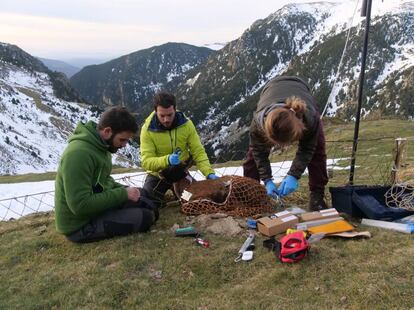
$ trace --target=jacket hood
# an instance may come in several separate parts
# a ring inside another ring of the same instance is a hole
[[[83,141],[92,145],[98,149],[104,151],[108,151],[108,145],[101,138],[96,128],[97,124],[93,121],[89,121],[85,124],[79,121],[72,135],[69,137],[68,142],[71,143],[77,141]]]
[[[148,130],[156,132],[171,130],[176,128],[186,123],[188,120],[185,116],[183,112],[177,111],[175,117],[173,124],[172,124],[171,128],[165,128],[159,121],[157,117],[155,112],[152,112],[151,116],[152,115],[150,123],[148,127]]]

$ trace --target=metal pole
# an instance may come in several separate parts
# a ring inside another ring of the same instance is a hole
[[[349,185],[353,185],[354,177],[355,165],[359,131],[360,119],[362,103],[363,88],[364,82],[365,70],[366,60],[368,45],[368,39],[370,24],[371,12],[372,0],[366,0],[366,7],[362,7],[362,12],[366,12],[366,18],[365,33],[363,50],[360,76],[359,80],[358,101],[357,111],[354,132],[353,146],[351,158],[351,163],[349,181]]]

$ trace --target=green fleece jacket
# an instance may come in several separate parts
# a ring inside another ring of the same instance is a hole
[[[206,176],[215,172],[211,167],[208,157],[198,135],[195,127],[191,120],[185,117],[182,112],[177,111],[175,121],[170,129],[165,129],[158,121],[154,111],[146,120],[141,130],[140,140],[141,160],[142,167],[151,175],[159,176],[158,172],[168,166],[168,156],[178,148],[182,151],[180,158],[181,162],[187,160],[191,154],[195,162],[198,169]]]
[[[74,132],[69,139],[69,143],[64,152],[61,158],[55,182],[55,218],[57,231],[66,235],[70,234],[78,230],[94,218],[106,210],[120,207],[128,200],[127,191],[122,185],[116,182],[110,175],[112,168],[111,154],[108,150],[108,146],[100,137],[96,127],[96,123],[90,121],[85,124],[79,123]]]

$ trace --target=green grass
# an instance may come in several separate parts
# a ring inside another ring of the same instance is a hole
[[[54,180],[56,175],[56,172],[48,172],[46,173],[31,173],[19,175],[1,175],[0,178],[0,184],[13,183],[30,182],[34,182],[50,180]]]
[[[182,223],[186,220],[177,207],[169,207],[162,210],[160,220],[150,233],[126,236],[91,244],[79,245],[72,244],[54,230],[53,214],[29,217],[13,222],[0,224],[0,309],[82,308],[86,309],[119,308],[152,309],[272,309],[282,308],[303,309],[336,309],[340,308],[353,309],[411,309],[413,304],[412,285],[414,278],[414,263],[412,259],[414,253],[413,236],[369,228],[373,235],[371,239],[346,240],[342,239],[325,239],[312,246],[309,256],[299,263],[291,265],[278,262],[273,254],[262,247],[263,237],[257,237],[254,261],[247,263],[233,261],[245,237],[228,237],[208,234],[204,236],[212,243],[208,250],[198,246],[191,239],[174,237],[170,229],[174,223]]]
[[[360,126],[358,147],[356,157],[356,164],[354,180],[354,184],[384,184],[389,183],[393,161],[393,151],[395,147],[395,139],[400,137],[407,138],[406,155],[405,162],[412,167],[414,166],[414,122],[412,122],[396,119],[386,120],[363,121]],[[338,167],[346,167],[350,165],[352,150],[354,131],[354,123],[347,123],[334,119],[327,119],[324,126],[325,130],[326,138],[327,157],[331,159],[338,158],[347,158],[339,162]],[[349,178],[349,170],[334,170],[334,177],[329,181],[331,186],[343,185],[347,183]],[[292,147],[285,154],[272,156],[272,161],[292,160],[296,149]],[[303,184],[306,184],[307,179],[303,178]]]
[[[29,182],[36,182],[41,181],[54,180],[56,176],[56,172],[47,172],[45,173],[31,173],[19,175],[4,175],[0,176],[0,184],[12,183]],[[131,168],[127,168],[116,166],[114,166],[112,170],[112,174],[130,173],[137,172],[142,172],[142,169]]]

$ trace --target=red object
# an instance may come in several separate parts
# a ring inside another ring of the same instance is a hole
[[[201,245],[202,247],[207,248],[209,247],[209,241],[201,239],[202,238],[196,238],[195,240],[197,244]]]
[[[281,238],[280,243],[280,248],[279,259],[283,262],[290,263],[294,263],[299,261],[305,257],[310,247],[310,246],[305,237],[303,231],[298,231],[287,235]]]

